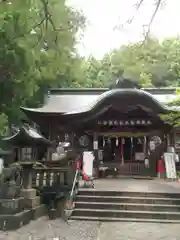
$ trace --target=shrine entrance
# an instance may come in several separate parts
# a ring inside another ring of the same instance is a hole
[[[147,140],[146,136],[135,137],[131,136],[117,136],[120,135],[124,135],[121,133],[117,133],[117,135],[114,134],[110,136],[99,136],[98,139],[98,152],[102,152],[101,153],[99,157],[100,165],[104,167],[105,168],[117,168],[119,173],[124,174],[135,174],[139,175],[144,166],[144,159],[146,155],[146,150]]]

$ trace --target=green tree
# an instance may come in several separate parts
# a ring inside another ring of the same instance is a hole
[[[81,62],[76,52],[77,34],[85,28],[85,19],[82,14],[65,5],[65,0],[53,0],[50,2],[43,0],[33,2],[29,0],[25,1],[16,0],[11,2],[4,1],[0,3],[0,71],[1,77],[0,82],[1,86],[0,91],[0,112],[8,117],[9,124],[18,122],[21,117],[21,113],[19,110],[20,105],[37,106],[40,102],[45,90],[50,87],[57,87],[70,86],[79,79],[75,73],[74,68],[81,68]]]
[[[173,86],[177,87],[180,83],[179,79],[180,73],[180,38],[165,39],[163,42],[159,42],[159,41],[155,39],[149,38],[144,43],[140,42],[135,44],[131,44],[126,46],[123,46],[105,55],[101,61],[93,60],[90,59],[87,64],[90,67],[86,68],[87,73],[88,82],[94,82],[96,87],[108,86],[114,82],[120,77],[128,78],[139,84],[143,87],[162,87]]]

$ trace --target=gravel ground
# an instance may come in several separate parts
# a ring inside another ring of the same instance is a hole
[[[99,230],[98,240],[111,240],[109,239],[118,240],[180,240],[180,228],[179,224],[170,224],[150,223],[124,223],[120,222],[122,223],[102,223]]]
[[[118,240],[163,240],[180,240],[180,229],[179,224],[140,223],[106,222],[103,223],[82,221],[70,221],[69,224],[59,219],[50,221],[45,218],[43,218],[36,221],[31,222],[29,225],[25,226],[18,230],[13,232],[0,232],[0,240],[111,240],[109,239]]]
[[[0,240],[96,240],[98,235],[99,223],[95,222],[70,221],[67,225],[67,223],[60,219],[52,220],[51,221],[45,218],[41,218],[43,219],[36,220],[16,231],[10,232],[0,232]]]

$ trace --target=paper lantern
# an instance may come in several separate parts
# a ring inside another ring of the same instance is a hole
[[[131,125],[133,125],[135,124],[134,121],[131,120],[130,124],[131,122]]]
[[[118,125],[118,121],[116,121],[118,120],[114,121],[114,125],[117,126]]]
[[[113,121],[110,120],[109,123],[110,127],[111,126],[113,125]]]
[[[145,120],[142,120],[142,123],[143,125],[146,124]]]
[[[123,125],[123,122],[121,121],[119,121],[119,125]]]
[[[119,144],[119,141],[117,137],[116,139],[116,146],[120,145]]]

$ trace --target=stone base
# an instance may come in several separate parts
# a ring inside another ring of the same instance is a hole
[[[16,199],[1,199],[0,202],[0,214],[16,214],[22,212],[24,209],[24,199],[22,198],[18,198]]]
[[[0,230],[14,230],[19,228],[27,224],[31,221],[32,217],[32,211],[30,210],[24,210],[23,212],[12,215],[0,215]]]
[[[46,215],[47,213],[47,209],[45,205],[42,204],[32,209],[32,220],[36,220],[41,217]]]
[[[50,220],[56,219],[57,217],[57,210],[55,209],[52,209],[48,210],[48,216]]]
[[[27,198],[23,199],[24,208],[27,209],[32,209],[38,207],[40,204],[40,198],[41,197],[37,196],[32,198]]]
[[[32,209],[38,207],[40,204],[40,197],[38,196],[36,196],[36,189],[21,189],[20,195],[24,198],[23,202],[25,210],[26,209]]]
[[[36,220],[41,217],[46,215],[47,211],[45,205],[40,205],[30,210],[25,210],[19,213],[12,215],[14,214],[0,214],[0,230],[15,230],[23,226],[24,225],[28,224],[31,220]]]
[[[20,196],[28,199],[29,198],[35,198],[36,196],[36,189],[30,188],[32,189],[21,189],[20,194]]]
[[[48,212],[49,219],[55,219],[57,218],[64,217],[64,205],[65,199],[63,198],[56,200],[56,208],[54,209],[49,209]]]

